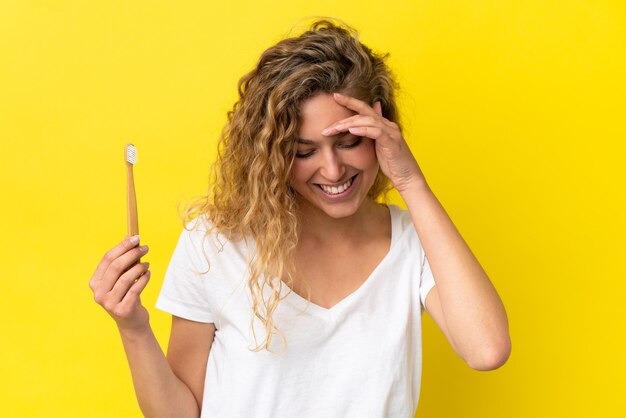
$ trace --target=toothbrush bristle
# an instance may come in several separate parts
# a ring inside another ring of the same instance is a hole
[[[126,147],[126,161],[131,164],[136,164],[137,160],[137,153],[136,148],[133,144],[128,144]]]

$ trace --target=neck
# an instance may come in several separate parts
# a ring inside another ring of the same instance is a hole
[[[322,211],[304,202],[300,204],[301,224],[301,240],[313,240],[322,244],[345,243],[356,242],[361,241],[369,236],[376,228],[382,216],[387,216],[383,207],[373,200],[367,198],[359,208],[353,215],[342,218],[332,218]]]

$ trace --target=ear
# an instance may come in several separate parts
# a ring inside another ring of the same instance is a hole
[[[380,101],[376,101],[372,106],[373,108],[379,116],[382,116],[382,108],[381,103]]]

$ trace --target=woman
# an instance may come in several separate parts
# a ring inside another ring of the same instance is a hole
[[[90,282],[95,298],[116,320],[128,359],[140,408],[146,416],[209,417],[413,417],[418,401],[421,372],[421,315],[426,309],[456,351],[475,370],[491,370],[504,364],[511,350],[506,311],[492,284],[437,200],[403,138],[394,97],[395,83],[383,59],[361,43],[353,29],[324,20],[316,22],[301,36],[285,39],[264,52],[256,68],[239,81],[239,96],[222,134],[212,191],[191,203],[184,214],[184,228],[167,270],[157,307],[173,314],[167,358],[163,354],[150,328],[148,313],[138,298],[149,280],[148,263],[136,263],[148,250],[138,246],[138,237],[127,238],[105,255]],[[392,186],[399,192],[409,210],[378,202]]]

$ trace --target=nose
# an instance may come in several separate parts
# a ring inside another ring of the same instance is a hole
[[[330,182],[336,182],[340,181],[345,176],[346,168],[340,156],[335,150],[328,150],[323,153],[323,157],[322,164],[320,168],[320,174]]]

